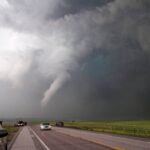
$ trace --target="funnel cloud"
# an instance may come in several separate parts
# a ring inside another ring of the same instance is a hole
[[[0,84],[0,118],[23,117],[41,117],[55,119],[146,119],[150,117],[150,77],[150,4],[149,0],[56,0],[21,0],[3,0],[0,4]]]

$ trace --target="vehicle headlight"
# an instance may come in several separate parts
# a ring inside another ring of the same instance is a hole
[[[44,129],[44,126],[43,125],[39,126],[42,128],[40,129]]]

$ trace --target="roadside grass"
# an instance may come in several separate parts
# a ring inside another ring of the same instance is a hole
[[[7,130],[8,134],[7,138],[7,142],[10,142],[13,137],[18,130],[18,127],[14,127],[13,125],[4,125],[3,128]]]
[[[146,137],[150,137],[150,120],[146,121],[90,121],[65,121],[64,124],[67,127],[71,127],[86,130],[93,131],[104,132],[116,134],[129,135],[133,136]]]

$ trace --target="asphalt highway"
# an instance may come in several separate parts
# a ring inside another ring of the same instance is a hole
[[[52,129],[58,132],[72,136],[77,138],[81,138],[85,140],[91,141],[95,143],[102,144],[100,145],[105,145],[114,149],[121,150],[150,150],[150,139],[140,138],[137,137],[137,138],[129,136],[122,136],[111,134],[102,133],[86,131],[78,130],[74,129],[62,128],[56,128],[56,127]]]
[[[111,149],[102,145],[97,144],[86,140],[84,140],[80,138],[73,137],[69,135],[67,135],[63,133],[57,132],[57,129],[55,128],[50,131],[41,131],[39,127],[40,126],[32,126],[30,130],[30,132],[34,140],[35,145],[37,149],[38,150],[45,150],[43,149],[50,150],[111,150]],[[35,135],[35,139],[34,137]],[[39,141],[41,142],[38,142]]]
[[[120,136],[111,134],[107,134],[94,132],[78,130],[74,129],[53,127],[52,130],[42,131],[40,130],[40,126],[38,125],[32,125],[34,126],[23,127],[20,133],[17,137],[13,144],[11,149],[14,150],[113,150],[150,150],[150,139],[135,138],[135,137]]]

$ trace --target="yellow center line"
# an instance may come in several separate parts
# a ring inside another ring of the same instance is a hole
[[[126,150],[120,147],[117,147],[110,145],[104,143],[98,140],[94,140],[86,139],[88,141],[91,142],[102,145],[103,146],[107,147],[114,150]],[[84,140],[86,140],[84,138],[80,138]]]
[[[113,150],[126,150],[123,148],[114,146],[106,144],[103,142],[99,140],[91,139],[85,138],[78,136],[73,135],[69,133],[70,134],[63,132],[61,132],[61,133],[74,137],[78,138],[91,142],[104,146],[109,148]],[[60,131],[55,131],[58,132]]]

